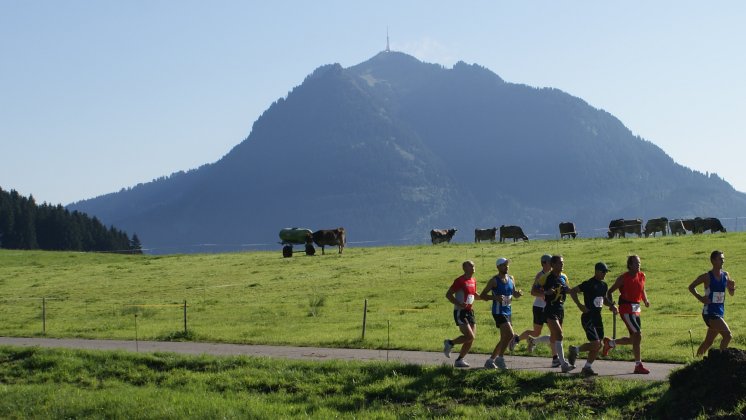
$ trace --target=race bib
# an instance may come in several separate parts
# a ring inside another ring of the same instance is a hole
[[[713,292],[712,295],[712,303],[714,303],[719,304],[724,303],[725,297],[725,292]]]
[[[474,300],[475,299],[473,294],[469,294],[466,299],[466,304],[469,305],[473,304]]]
[[[508,306],[511,304],[512,300],[512,296],[510,295],[503,295],[502,298],[502,306]]]
[[[633,313],[637,313],[640,312],[641,308],[640,304],[638,303],[632,303],[631,305],[631,309]]]
[[[604,297],[600,296],[602,297],[595,297],[593,303],[596,308],[601,308],[603,307]]]

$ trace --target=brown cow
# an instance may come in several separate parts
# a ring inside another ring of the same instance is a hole
[[[642,219],[616,219],[609,222],[608,238],[619,237],[625,237],[625,233],[631,233],[636,234],[640,237],[642,237]]]
[[[655,237],[656,232],[662,232],[662,236],[666,236],[667,232],[668,219],[664,217],[660,218],[654,219],[649,219],[646,223],[644,231],[644,234],[647,239],[651,233]]]
[[[484,229],[475,229],[475,243],[481,242],[483,240],[488,240],[491,242],[495,242],[497,229],[496,226],[492,228]]]
[[[576,229],[574,223],[570,222],[561,222],[559,225],[559,229],[561,236],[562,240],[565,236],[574,238],[575,239],[577,235]]]
[[[522,239],[525,241],[529,240],[522,230],[520,226],[508,226],[502,225],[500,228],[500,242],[504,242],[505,238],[512,238],[515,243],[518,239]]]
[[[431,241],[433,245],[444,242],[450,243],[450,241],[457,231],[454,227],[450,229],[434,229],[430,231]]]
[[[686,230],[684,226],[683,221],[680,219],[677,219],[669,221],[669,228],[672,235],[686,235]]]
[[[319,230],[313,233],[313,242],[322,249],[322,255],[325,255],[324,248],[326,246],[333,246],[335,245],[339,247],[339,254],[341,254],[346,243],[346,236],[344,227],[330,230]]]

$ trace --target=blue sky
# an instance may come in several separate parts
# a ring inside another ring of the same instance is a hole
[[[746,97],[746,56],[742,47],[746,37],[746,1],[648,1],[606,2],[585,1],[473,2],[421,1],[391,1],[363,2],[335,1],[297,2],[110,0],[25,1],[1,0],[0,13],[0,187],[34,195],[37,201],[64,204],[92,197],[218,160],[249,135],[253,123],[273,101],[284,96],[318,66],[335,62],[347,67],[366,60],[385,48],[387,25],[392,49],[449,67],[460,60],[485,66],[509,82],[561,89],[615,115],[634,133],[654,143],[681,164],[703,172],[716,172],[741,191],[746,191],[746,179],[740,167],[746,148],[743,123]]]

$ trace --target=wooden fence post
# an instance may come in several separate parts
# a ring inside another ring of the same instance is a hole
[[[364,304],[364,312],[363,321],[362,336],[362,340],[366,339],[365,338],[366,327],[367,317],[367,309],[368,301],[369,300],[365,299]]]
[[[42,330],[43,335],[46,335],[46,300],[44,296],[42,299],[42,316],[43,328],[43,332]]]
[[[184,322],[184,334],[186,335],[188,330],[187,329],[187,302],[188,301],[184,300],[183,312]]]

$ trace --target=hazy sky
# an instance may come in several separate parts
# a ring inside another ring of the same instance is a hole
[[[637,1],[615,2],[577,1],[474,1],[457,4],[451,1],[270,1],[48,0],[0,0],[0,188],[32,195],[40,202],[69,204],[218,160],[246,137],[260,114],[322,64],[339,63],[346,68],[366,60],[385,48],[388,25],[391,49],[408,53],[420,60],[450,66],[460,60],[485,66],[509,82],[560,89],[616,116],[634,133],[658,145],[677,162],[702,172],[716,172],[741,191],[746,191],[746,177],[741,166],[746,150],[744,130],[746,55],[746,1]]]

